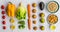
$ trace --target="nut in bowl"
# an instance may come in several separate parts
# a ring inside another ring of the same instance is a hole
[[[58,21],[58,17],[56,15],[52,14],[50,14],[47,18],[49,24],[56,24]]]

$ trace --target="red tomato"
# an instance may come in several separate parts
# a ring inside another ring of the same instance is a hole
[[[2,16],[2,19],[5,19],[5,16]]]
[[[1,9],[4,9],[5,8],[3,4],[1,7]]]
[[[6,26],[3,26],[4,31],[6,28]]]
[[[5,14],[5,11],[2,11],[2,14]]]
[[[4,22],[3,20],[2,24],[6,24],[5,20]]]

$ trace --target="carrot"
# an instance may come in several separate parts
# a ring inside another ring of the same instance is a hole
[[[29,31],[31,28],[31,21],[32,20],[28,19],[28,25]]]
[[[30,10],[31,8],[29,3],[27,6],[28,14],[28,18],[30,18]]]
[[[31,24],[30,15],[31,17],[30,12],[31,12],[30,9],[31,9],[30,4],[27,5],[28,15],[28,29],[31,29]]]

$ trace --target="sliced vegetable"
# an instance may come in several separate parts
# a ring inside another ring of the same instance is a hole
[[[18,28],[20,29],[24,29],[26,27],[23,25],[19,25]]]
[[[25,25],[25,21],[19,21],[18,24]]]

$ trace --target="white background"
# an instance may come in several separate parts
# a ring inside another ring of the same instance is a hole
[[[49,24],[47,23],[47,19],[46,19],[49,14],[52,14],[47,11],[46,7],[48,2],[51,1],[51,0],[0,0],[0,7],[1,7],[1,5],[4,5],[5,6],[5,9],[8,3],[8,2],[11,2],[16,5],[17,8],[20,2],[22,2],[26,8],[28,3],[30,3],[32,5],[32,3],[36,3],[37,4],[36,10],[38,11],[35,13],[37,15],[37,18],[35,20],[37,20],[37,24],[36,25],[32,24],[32,29],[30,30],[28,28],[27,18],[25,22],[26,22],[26,28],[22,30],[21,29],[18,29],[18,26],[19,24],[18,24],[18,20],[16,18],[14,18],[15,19],[15,22],[14,25],[16,26],[15,30],[12,30],[10,28],[11,23],[9,21],[10,18],[5,14],[6,18],[5,21],[6,21],[6,25],[5,25],[7,27],[6,30],[3,30],[2,27],[4,25],[2,24],[2,15],[1,12],[2,11],[1,8],[0,8],[0,32],[60,32],[60,9],[58,10],[58,12],[55,13],[58,16],[58,22],[55,24],[56,25],[56,30],[53,31],[49,29]],[[45,18],[45,23],[44,24],[42,24],[39,21],[40,18],[39,18],[39,13],[43,12],[45,14],[45,17],[44,18]],[[39,9],[38,4],[39,4],[39,2],[43,1],[45,3],[45,7],[44,10],[42,11]],[[44,31],[42,31],[39,29],[40,26],[42,26],[42,25],[45,26],[45,30]],[[33,30],[33,28],[34,26],[37,26],[38,29],[36,31]],[[54,0],[58,2],[60,6],[60,0]],[[31,7],[31,10],[34,9]],[[34,14],[31,12],[31,15]],[[34,20],[34,19],[31,18],[31,20]],[[52,0],[53,1],[53,0]]]

